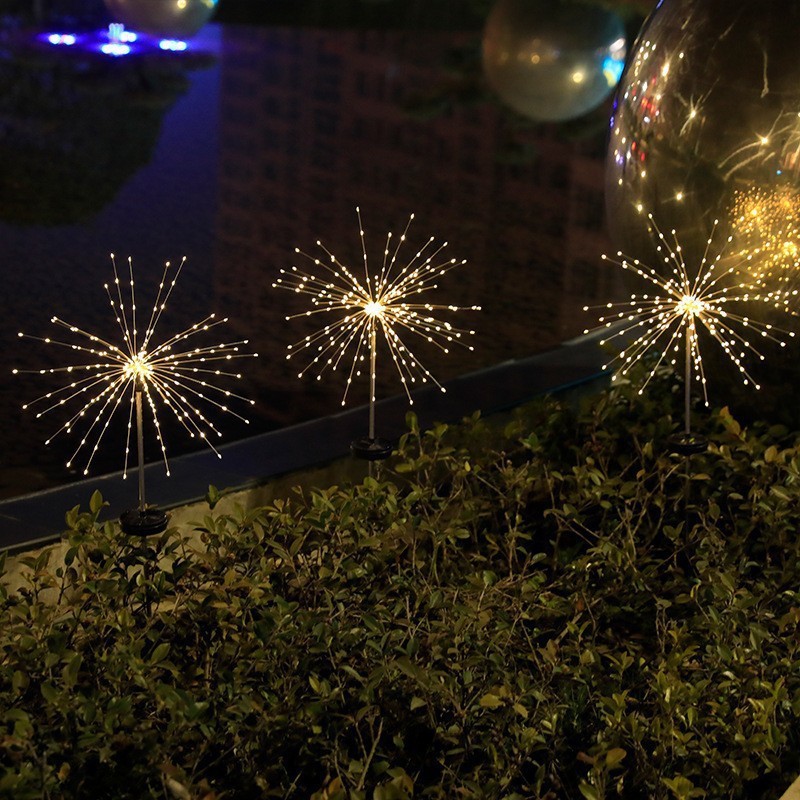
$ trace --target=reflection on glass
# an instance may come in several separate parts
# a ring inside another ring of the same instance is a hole
[[[141,31],[163,38],[184,39],[192,37],[209,21],[217,6],[217,0],[103,0],[112,17],[134,30]]]
[[[92,51],[96,48],[114,57],[124,56],[140,45],[135,35],[116,25],[101,38],[87,35],[77,38],[64,34],[45,36],[46,43],[21,41],[16,47],[0,56],[0,112],[3,120],[0,153],[4,166],[0,180],[0,220],[20,224],[65,225],[88,219],[111,201],[129,177],[150,160],[158,139],[163,116],[187,88],[187,70],[208,63],[211,56],[176,57],[168,59],[153,48],[157,61],[146,56],[135,62],[113,64]]]
[[[763,286],[791,291],[797,289],[797,282],[800,275],[800,195],[794,187],[784,186],[776,189],[761,189],[757,187],[735,192],[731,216],[735,246],[746,261],[748,273]]]
[[[665,225],[681,230],[685,246],[699,252],[714,218],[729,227],[741,213],[736,201],[737,193],[753,190],[777,194],[783,203],[800,185],[800,62],[796,57],[795,31],[800,27],[800,7],[789,0],[760,4],[740,0],[677,0],[659,7],[645,24],[621,83],[611,127],[611,142],[607,164],[607,188],[609,221],[614,240],[634,255],[646,254],[648,243],[636,206],[657,209]],[[753,228],[748,233],[747,249],[759,248]]]
[[[43,186],[36,173],[51,161],[27,155],[28,170],[15,172],[16,190],[1,191],[0,258],[14,291],[16,319],[0,319],[0,336],[12,340],[20,328],[45,336],[48,324],[38,309],[93,296],[109,251],[132,253],[138,264],[186,252],[193,267],[181,288],[192,304],[171,307],[173,324],[190,324],[199,308],[230,314],[239,338],[249,338],[262,357],[257,368],[244,373],[242,393],[256,400],[249,426],[222,430],[226,441],[332,412],[341,402],[341,388],[323,380],[298,383],[293,365],[285,361],[285,344],[312,332],[301,318],[287,337],[285,316],[307,310],[293,293],[271,290],[281,268],[290,267],[296,245],[309,251],[317,240],[336,244],[339,259],[357,264],[362,256],[353,235],[352,207],[361,202],[380,229],[399,229],[412,209],[470,262],[431,302],[470,307],[479,298],[483,307],[472,352],[453,347],[447,356],[432,347],[424,365],[443,383],[458,375],[553,347],[582,331],[581,305],[619,295],[619,275],[598,269],[600,254],[609,248],[603,221],[603,137],[568,141],[555,126],[521,127],[493,102],[458,104],[434,117],[409,114],[409,100],[448,80],[447,55],[474,40],[468,35],[426,32],[363,32],[233,26],[219,28],[212,23],[191,44],[202,44],[212,33],[221,39],[219,61],[210,69],[161,74],[154,68],[183,62],[192,52],[152,59],[101,59],[92,82],[62,68],[59,92],[45,95],[47,111],[57,120],[75,120],[79,101],[86,95],[86,117],[63,129],[18,112],[19,130],[2,155],[13,172],[32,141],[78,158],[86,174],[72,166]],[[0,397],[7,420],[6,435],[21,439],[4,451],[25,453],[41,434],[18,410],[18,386]],[[120,192],[115,168],[130,169],[129,136],[151,120],[155,143]],[[377,363],[380,385],[397,386],[390,358]],[[93,315],[94,303],[62,309],[66,319]],[[352,405],[368,402],[366,385],[353,386]],[[511,144],[532,157],[512,161],[505,156]],[[166,89],[181,89],[189,82],[188,92],[174,105]],[[18,83],[17,103],[37,95]],[[58,221],[58,227],[27,227],[20,223]],[[49,57],[72,54],[47,45]],[[101,179],[111,186],[99,199]],[[70,454],[53,453],[56,464]],[[113,460],[97,470],[118,468]],[[22,136],[25,124],[36,136]]]
[[[146,34],[126,30],[123,23],[110,23],[107,28],[77,33],[45,33],[38,36],[38,41],[45,42],[54,47],[70,47],[90,53],[95,52],[115,58],[132,55],[151,55],[159,49],[164,51],[181,52],[189,49],[187,42],[181,39],[168,38],[164,39]]]

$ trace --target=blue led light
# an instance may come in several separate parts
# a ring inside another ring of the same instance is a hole
[[[111,23],[108,28],[84,34],[60,33],[42,33],[37,35],[37,39],[52,46],[70,46],[77,45],[79,49],[100,52],[104,55],[117,58],[136,53],[154,52],[158,49],[168,52],[179,53],[189,50],[189,46],[186,41],[172,38],[160,39],[144,34],[126,30],[122,23]]]
[[[75,44],[77,40],[76,36],[72,34],[60,34],[55,33],[47,35],[47,41],[51,44],[57,46],[63,45],[66,46],[71,46]]]
[[[128,55],[131,51],[130,45],[117,42],[111,42],[101,46],[100,50],[105,54],[117,57]]]
[[[160,49],[167,51],[178,52],[185,51],[188,46],[185,41],[170,39],[164,39],[159,42]]]

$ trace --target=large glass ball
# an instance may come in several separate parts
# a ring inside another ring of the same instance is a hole
[[[613,114],[607,165],[607,210],[611,235],[617,245],[630,255],[644,257],[653,250],[647,239],[644,213],[652,213],[662,229],[676,228],[687,256],[699,254],[716,218],[720,220],[721,232],[734,235],[733,247],[773,249],[783,247],[791,226],[786,208],[796,205],[800,181],[800,5],[796,0],[662,0],[642,28],[619,88]]]
[[[620,249],[669,277],[674,263],[660,255],[647,231],[647,214],[652,214],[662,232],[674,229],[681,246],[680,257],[692,278],[700,271],[711,230],[716,234],[708,253],[709,261],[721,253],[724,264],[736,270],[742,284],[758,283],[761,295],[779,291],[788,299],[800,284],[800,50],[800,3],[790,0],[661,0],[639,34],[619,88],[612,117],[607,165],[607,215],[611,237]],[[784,349],[758,337],[758,348],[765,360],[747,355],[747,367],[765,388],[759,393],[743,384],[737,371],[719,346],[710,342],[703,355],[707,375],[712,376],[712,403],[729,404],[739,417],[755,410],[766,419],[800,425],[796,393],[800,380],[797,341],[782,337],[788,344]],[[784,328],[798,330],[793,318],[757,302],[732,306],[730,312],[748,315]],[[730,342],[732,353],[739,354],[738,343]]]
[[[217,5],[218,0],[104,0],[106,6],[114,20],[122,23],[132,30],[164,37],[187,38],[191,37],[209,20]]]
[[[483,36],[483,66],[488,83],[504,102],[523,115],[536,121],[561,121],[577,117],[596,107],[608,96],[620,77],[626,53],[623,24],[616,15],[598,7],[574,0],[498,0],[488,17]]]

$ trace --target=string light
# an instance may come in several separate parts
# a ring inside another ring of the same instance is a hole
[[[672,366],[676,365],[682,345],[685,349],[685,378],[688,413],[688,393],[692,372],[702,387],[704,402],[708,405],[706,378],[700,347],[699,328],[703,327],[719,345],[739,372],[744,384],[760,388],[744,364],[747,357],[764,358],[751,339],[766,339],[785,346],[781,333],[793,338],[795,334],[731,311],[730,304],[751,302],[762,303],[785,312],[790,310],[785,293],[763,291],[750,283],[742,282],[741,259],[726,266],[721,259],[732,237],[728,237],[720,251],[712,258],[711,253],[718,221],[714,224],[699,265],[692,271],[687,267],[675,230],[667,237],[659,229],[652,215],[648,214],[648,229],[660,258],[666,267],[666,278],[653,268],[618,251],[617,259],[603,258],[634,273],[655,288],[655,294],[634,294],[627,302],[606,304],[609,313],[599,317],[600,327],[614,331],[603,342],[619,339],[633,339],[610,363],[621,362],[621,366],[612,379],[627,375],[634,365],[650,350],[659,350],[660,354],[639,390],[640,395],[665,358]]]
[[[309,361],[297,375],[302,378],[308,371],[316,371],[318,381],[327,370],[335,371],[344,366],[349,370],[341,404],[345,405],[352,380],[361,375],[361,365],[370,355],[372,387],[370,402],[374,403],[374,393],[376,335],[380,330],[407,396],[412,403],[411,384],[431,382],[446,391],[403,341],[400,334],[410,333],[447,352],[452,343],[475,349],[463,341],[464,335],[474,335],[474,330],[463,330],[437,318],[437,312],[478,311],[480,306],[462,307],[419,302],[417,298],[438,287],[438,280],[452,269],[467,262],[444,258],[442,252],[448,243],[436,244],[432,236],[409,261],[401,266],[399,253],[415,215],[410,216],[402,234],[396,238],[388,233],[381,268],[374,270],[369,267],[360,209],[356,207],[363,260],[363,278],[342,262],[318,240],[317,245],[325,254],[325,258],[316,258],[296,249],[297,253],[313,264],[312,272],[294,266],[287,270],[282,269],[273,286],[311,297],[312,310],[286,316],[287,320],[320,314],[339,317],[288,348],[287,360],[309,354]]]
[[[78,409],[47,441],[47,445],[59,434],[83,428],[80,442],[67,463],[68,468],[83,450],[91,449],[82,474],[86,475],[114,416],[129,395],[128,418],[123,477],[127,477],[136,392],[141,392],[151,412],[167,475],[170,471],[158,413],[159,404],[166,406],[191,437],[199,437],[221,458],[219,453],[209,439],[209,434],[222,435],[206,415],[208,408],[227,413],[247,423],[246,419],[228,407],[229,399],[255,403],[214,384],[217,379],[241,379],[241,374],[217,367],[218,362],[226,364],[235,358],[258,357],[255,353],[242,353],[240,347],[249,344],[247,340],[227,342],[206,346],[194,346],[195,337],[227,322],[213,314],[155,345],[152,339],[186,260],[182,260],[172,276],[170,262],[166,262],[156,297],[143,334],[139,333],[132,261],[128,259],[128,289],[122,289],[115,258],[112,253],[113,286],[104,285],[121,337],[121,344],[115,344],[55,316],[50,321],[72,335],[65,341],[19,333],[18,336],[69,349],[73,355],[84,359],[84,363],[39,370],[14,369],[13,373],[67,374],[71,379],[69,383],[36,399],[22,407],[46,406],[35,414],[37,418],[68,405]]]

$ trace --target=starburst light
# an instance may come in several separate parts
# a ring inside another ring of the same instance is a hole
[[[789,310],[787,296],[780,292],[768,292],[747,281],[741,271],[747,259],[743,257],[723,261],[723,255],[732,237],[728,237],[716,255],[711,255],[718,221],[715,221],[700,262],[694,267],[687,266],[675,229],[666,235],[659,229],[652,215],[648,214],[650,236],[665,267],[665,275],[651,267],[618,251],[616,259],[603,258],[635,274],[654,287],[655,293],[633,294],[627,302],[606,304],[607,313],[599,318],[600,327],[612,331],[601,343],[615,339],[628,342],[610,364],[622,363],[611,380],[627,375],[634,365],[650,350],[658,351],[659,355],[639,390],[640,395],[665,359],[675,367],[683,347],[686,423],[684,432],[689,433],[689,395],[692,376],[701,384],[704,402],[708,405],[707,383],[700,345],[699,329],[704,329],[714,339],[737,369],[744,384],[760,388],[746,366],[746,358],[764,359],[753,341],[765,338],[785,346],[782,336],[794,337],[794,333],[782,330],[734,311],[732,305],[753,302],[785,311]]]
[[[412,403],[412,384],[432,382],[444,392],[443,387],[403,341],[401,334],[411,334],[447,352],[453,343],[474,349],[462,339],[476,332],[454,327],[451,323],[437,319],[439,312],[477,311],[480,306],[463,307],[422,302],[421,296],[437,288],[439,279],[452,269],[467,262],[443,256],[447,242],[437,245],[433,236],[404,264],[399,259],[399,253],[415,215],[410,216],[402,234],[395,239],[390,231],[387,237],[380,269],[373,269],[369,266],[360,209],[356,208],[363,261],[363,275],[358,275],[318,241],[318,245],[326,256],[318,259],[296,248],[296,252],[313,265],[311,272],[293,265],[289,270],[282,269],[272,287],[310,296],[313,309],[286,316],[287,320],[315,315],[335,317],[333,321],[288,348],[287,359],[309,357],[297,376],[302,377],[309,371],[315,372],[319,381],[328,370],[335,372],[342,366],[348,371],[342,401],[345,406],[352,381],[361,375],[361,365],[369,356],[371,386],[370,397],[371,415],[370,436],[374,437],[375,366],[378,332],[382,334],[408,399]]]
[[[121,407],[129,405],[123,475],[127,478],[134,413],[141,419],[142,396],[150,410],[167,475],[171,474],[158,413],[160,404],[169,409],[190,436],[200,438],[221,458],[209,437],[223,435],[207,415],[211,411],[227,413],[247,423],[247,419],[228,407],[229,400],[240,400],[252,405],[252,401],[216,385],[217,379],[241,379],[241,374],[220,366],[237,358],[254,357],[258,354],[241,352],[247,340],[195,346],[195,337],[228,322],[212,314],[155,345],[153,338],[186,259],[173,269],[167,261],[144,332],[139,332],[132,260],[128,259],[128,287],[124,290],[112,253],[113,285],[104,285],[122,340],[116,344],[54,316],[50,321],[71,335],[64,340],[18,333],[23,337],[70,350],[80,363],[39,370],[14,369],[14,373],[69,375],[67,384],[36,399],[22,408],[38,407],[37,418],[65,407],[74,409],[68,420],[46,441],[48,445],[56,436],[82,429],[80,442],[67,463],[68,468],[83,453],[90,452],[82,473],[86,475],[112,420]]]

